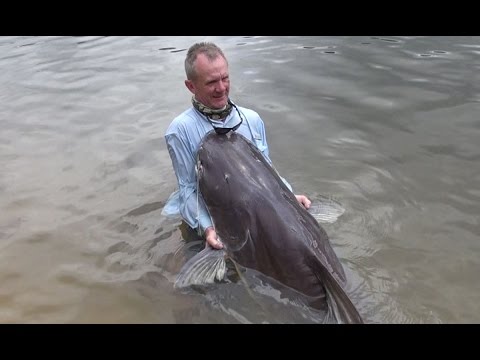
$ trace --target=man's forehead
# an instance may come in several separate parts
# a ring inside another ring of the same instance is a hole
[[[228,66],[221,56],[219,56],[214,61],[210,61],[206,58],[197,62],[197,73],[202,76],[210,78],[223,77],[228,75]]]

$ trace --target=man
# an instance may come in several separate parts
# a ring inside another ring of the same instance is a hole
[[[228,61],[220,48],[213,43],[203,42],[192,45],[189,49],[185,60],[186,86],[193,95],[192,100],[193,106],[174,119],[167,130],[165,136],[167,146],[178,182],[179,190],[169,201],[168,206],[178,206],[178,210],[185,222],[193,229],[198,229],[204,236],[208,244],[215,249],[223,249],[223,244],[219,240],[203,200],[197,193],[197,183],[195,166],[198,147],[205,134],[215,128],[217,132],[232,130],[241,134],[252,141],[263,154],[267,160],[271,164],[263,121],[257,113],[249,109],[236,106],[229,98],[230,83]],[[296,195],[298,202],[308,209],[311,203],[305,195]],[[292,190],[287,181],[282,178],[286,185]]]

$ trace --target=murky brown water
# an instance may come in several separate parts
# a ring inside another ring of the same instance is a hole
[[[279,299],[274,290],[258,285],[255,299],[239,282],[183,292],[173,289],[174,275],[195,249],[187,246],[179,222],[160,215],[163,204],[177,185],[162,135],[173,118],[190,104],[190,94],[184,86],[183,63],[186,49],[196,40],[215,40],[229,56],[232,83],[231,96],[238,104],[258,110],[266,124],[272,160],[294,189],[313,198],[323,195],[334,196],[347,210],[334,224],[324,225],[349,277],[348,292],[368,323],[480,323],[480,229],[479,225],[480,201],[480,37],[237,37],[0,37],[0,167],[0,323],[134,323],[313,322],[310,312]]]

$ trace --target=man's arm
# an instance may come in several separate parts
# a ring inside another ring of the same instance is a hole
[[[211,219],[201,196],[198,196],[197,202],[197,188],[195,168],[195,161],[193,155],[181,137],[175,133],[170,133],[165,136],[167,146],[179,187],[180,206],[179,210],[182,217],[187,224],[194,229],[199,228],[203,232],[208,228],[213,226]]]

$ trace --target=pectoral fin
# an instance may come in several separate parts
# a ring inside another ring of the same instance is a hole
[[[194,256],[188,261],[184,265],[177,276],[174,286],[177,288],[181,288],[193,285],[204,285],[213,283],[216,279],[220,281],[224,278],[226,271],[225,252],[222,250],[217,250],[207,246],[206,248]]]
[[[335,200],[331,198],[321,196],[313,200],[308,211],[319,223],[333,223],[345,212],[345,208],[341,204]]]

